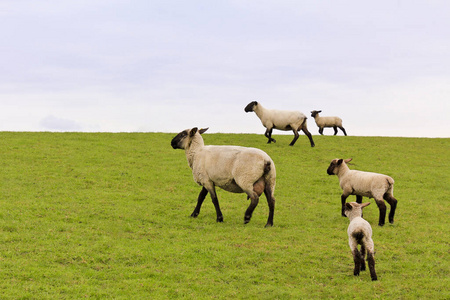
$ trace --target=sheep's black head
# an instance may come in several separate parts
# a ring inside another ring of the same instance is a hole
[[[313,117],[313,118],[317,115],[323,111],[319,110],[319,111],[314,110],[312,111],[311,112],[311,117]]]
[[[248,113],[249,112],[254,111],[254,107],[258,105],[258,102],[257,101],[253,101],[251,102],[246,106],[244,110]]]
[[[351,158],[349,159],[344,159],[346,160],[340,159],[333,159],[330,164],[327,170],[327,174],[330,175],[337,175],[338,171],[340,166],[343,162],[346,163],[350,162],[352,160]]]
[[[198,129],[199,128],[195,127],[193,128],[184,130],[174,137],[171,142],[171,146],[175,149],[186,149],[190,144],[193,138],[198,131],[202,135],[208,128],[198,130]]]
[[[348,217],[352,214],[355,214],[362,217],[362,209],[367,206],[370,205],[370,202],[360,204],[356,202],[348,202],[350,203],[346,203],[345,206],[344,214]]]

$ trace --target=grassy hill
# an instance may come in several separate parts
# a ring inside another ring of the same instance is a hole
[[[183,151],[170,148],[170,140],[176,134],[154,133],[22,133],[0,132],[0,294],[2,299],[39,298],[78,298],[170,299],[177,298],[258,299],[353,298],[412,299],[416,298],[449,299],[450,181],[450,139],[322,136],[314,136],[316,147],[312,148],[303,134],[293,148],[288,146],[293,136],[277,134],[277,143],[268,145],[263,135],[245,134],[204,134],[205,144],[229,144],[256,147],[265,151],[273,158],[277,169],[276,204],[273,228],[264,228],[268,213],[267,201],[262,197],[250,223],[243,225],[244,212],[249,204],[244,194],[233,194],[218,190],[218,195],[224,217],[224,223],[216,223],[214,208],[208,195],[198,219],[189,218],[201,188],[194,183]],[[374,202],[364,211],[364,216],[372,225],[378,281],[372,283],[367,270],[358,277],[353,277],[353,262],[347,239],[348,219],[340,216],[340,190],[337,177],[326,174],[330,159],[353,157],[351,168],[388,174],[395,179],[394,195],[399,201],[394,225],[377,226],[378,210]]]

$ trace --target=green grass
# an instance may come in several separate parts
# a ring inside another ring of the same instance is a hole
[[[194,182],[183,151],[170,148],[170,141],[174,134],[151,133],[21,133],[0,132],[0,299],[77,299],[81,298],[164,299],[182,298],[191,299],[307,299],[314,298],[449,299],[449,230],[450,139],[322,136],[314,136],[316,147],[311,148],[306,137],[302,135],[293,148],[288,146],[293,136],[278,135],[276,144],[267,145],[263,135],[243,134],[204,134],[205,144],[230,144],[262,148],[273,158],[277,168],[276,204],[273,228],[264,228],[268,214],[267,204],[263,196],[250,223],[243,225],[244,213],[249,203],[244,194],[233,194],[218,190],[218,196],[224,216],[224,223],[216,223],[215,210],[208,195],[198,219],[190,218],[200,189]],[[347,240],[348,220],[340,216],[340,190],[337,177],[326,174],[330,159],[353,157],[352,168],[388,174],[396,180],[394,193],[399,202],[394,225],[377,226],[378,210],[374,202],[365,210],[364,217],[373,225],[378,281],[372,282],[367,270],[358,277],[353,276],[353,263]]]

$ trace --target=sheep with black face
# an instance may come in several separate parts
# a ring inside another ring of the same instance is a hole
[[[292,130],[294,134],[294,138],[289,145],[293,146],[299,137],[299,131],[302,130],[309,139],[312,148],[315,146],[312,136],[308,130],[307,125],[307,118],[304,114],[299,111],[281,110],[268,109],[264,108],[261,104],[256,101],[253,101],[246,106],[244,110],[248,113],[252,111],[256,113],[263,125],[266,129],[265,135],[268,139],[268,143],[275,142],[277,141],[272,137],[272,133],[273,129],[276,129],[286,131]]]
[[[338,175],[340,186],[343,191],[341,196],[342,212],[342,216],[346,216],[344,212],[346,200],[349,195],[356,195],[356,203],[362,203],[362,197],[374,198],[379,209],[379,226],[385,225],[386,207],[384,200],[385,200],[389,203],[391,207],[389,215],[389,222],[393,224],[397,201],[393,195],[393,189],[394,181],[392,177],[382,174],[370,172],[366,172],[355,170],[350,170],[347,164],[353,159],[333,159],[328,167],[327,172],[330,175]]]
[[[269,208],[269,216],[266,226],[273,226],[273,220],[275,203],[274,192],[276,181],[276,172],[274,163],[270,157],[263,151],[259,149],[235,146],[215,146],[211,145],[205,146],[201,134],[208,130],[194,127],[181,132],[171,140],[171,144],[174,149],[184,149],[189,166],[191,167],[194,179],[202,188],[198,198],[197,204],[191,216],[196,217],[199,215],[201,206],[207,194],[210,193],[217,215],[217,222],[223,222],[223,216],[219,204],[215,189],[216,186],[233,193],[246,193],[251,202],[244,216],[244,223],[248,223],[257,204],[262,193],[266,196]]]

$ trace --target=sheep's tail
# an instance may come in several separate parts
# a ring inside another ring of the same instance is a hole
[[[270,172],[271,168],[271,163],[270,161],[266,161],[264,167],[264,175],[268,174]]]

